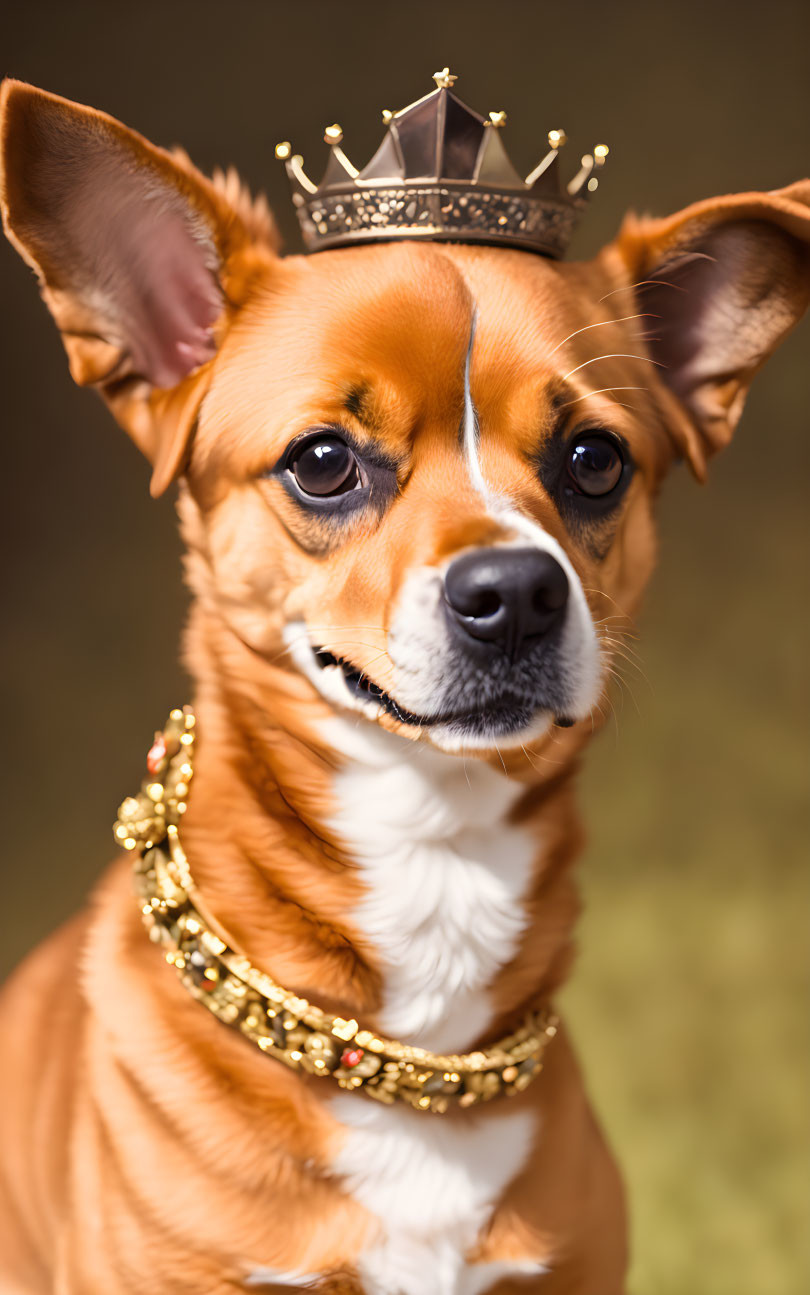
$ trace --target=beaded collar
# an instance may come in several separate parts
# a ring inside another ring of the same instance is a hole
[[[180,841],[179,826],[186,807],[193,770],[195,717],[190,707],[173,710],[164,729],[157,733],[147,757],[147,775],[138,794],[123,801],[113,830],[116,841],[135,856],[135,886],[147,929],[191,996],[257,1047],[299,1073],[335,1080],[342,1089],[358,1090],[386,1104],[404,1101],[418,1110],[442,1113],[452,1106],[469,1107],[501,1095],[512,1095],[524,1090],[541,1069],[544,1049],[556,1032],[556,1017],[546,1008],[528,1012],[517,1030],[486,1048],[464,1054],[442,1055],[385,1038],[361,1027],[356,1020],[330,1015],[284,988],[249,962],[210,914],[196,888]]]

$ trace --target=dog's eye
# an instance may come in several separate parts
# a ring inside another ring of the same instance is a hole
[[[298,448],[289,464],[289,469],[301,491],[308,495],[322,497],[342,494],[354,489],[360,481],[356,458],[349,446],[336,435],[323,433],[311,438]]]
[[[602,497],[611,493],[620,482],[625,464],[620,447],[613,439],[602,434],[588,433],[577,437],[571,447],[568,465],[568,473],[575,491],[591,497]]]

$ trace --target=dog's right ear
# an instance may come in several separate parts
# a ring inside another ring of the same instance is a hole
[[[201,402],[210,382],[213,359],[231,314],[255,272],[275,254],[273,227],[265,208],[248,211],[235,181],[213,183],[200,174],[184,156],[157,148],[110,116],[16,81],[6,80],[0,88],[0,204],[6,234],[39,278],[42,295],[60,329],[75,382],[99,389],[118,420],[153,465],[151,492],[159,495],[183,467]]]
[[[615,282],[634,292],[638,314],[648,321],[648,348],[661,380],[655,386],[665,403],[667,425],[678,448],[700,480],[705,477],[708,459],[730,441],[754,376],[801,317],[810,302],[810,181],[804,180],[780,190],[734,195],[702,201],[665,219],[627,217],[617,240],[600,254]]]

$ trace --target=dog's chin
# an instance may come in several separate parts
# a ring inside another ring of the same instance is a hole
[[[545,707],[534,708],[527,705],[492,707],[486,710],[448,719],[438,719],[424,731],[433,745],[447,753],[492,752],[521,747],[541,738],[558,720],[553,711]],[[566,726],[571,722],[566,716],[562,721]]]
[[[349,663],[325,649],[313,647],[307,637],[289,635],[288,646],[295,663],[324,699],[337,709],[353,711],[389,730],[411,739],[425,739],[438,748],[449,753],[477,751],[485,752],[520,746],[540,738],[554,725],[569,726],[574,721],[557,707],[515,698],[494,699],[486,708],[454,711],[450,704],[433,714],[420,714],[408,709]]]

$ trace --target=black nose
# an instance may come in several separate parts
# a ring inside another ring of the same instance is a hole
[[[514,661],[526,642],[547,634],[563,619],[568,596],[568,579],[562,567],[551,554],[535,548],[512,548],[504,546],[469,551],[452,562],[445,575],[445,595],[452,622],[468,636],[481,642],[498,646]]]

